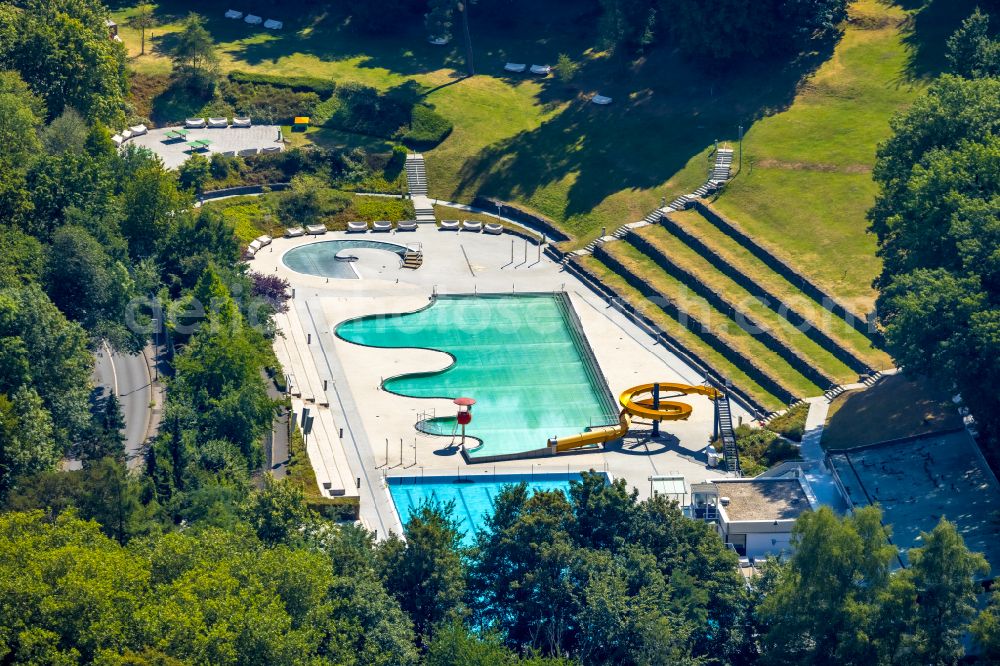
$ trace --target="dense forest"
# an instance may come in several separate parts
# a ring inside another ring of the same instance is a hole
[[[365,528],[331,522],[313,511],[296,485],[259,479],[262,434],[283,405],[269,397],[265,379],[275,368],[272,315],[284,307],[282,286],[242,265],[233,226],[216,209],[194,207],[196,190],[233,172],[300,178],[281,204],[290,216],[316,213],[317,182],[344,183],[373,175],[364,155],[336,150],[293,151],[275,159],[200,162],[174,173],[149,153],[111,143],[112,130],[133,119],[126,53],[105,31],[106,8],[97,0],[23,0],[0,3],[0,503],[0,662],[14,664],[321,664],[955,664],[970,646],[984,659],[1000,660],[1000,602],[987,603],[978,580],[987,567],[945,520],[909,556],[913,566],[897,572],[894,549],[874,507],[841,519],[826,509],[804,516],[795,529],[795,555],[769,564],[748,584],[711,526],[687,519],[664,497],[641,501],[623,484],[587,474],[567,495],[510,486],[497,499],[494,514],[466,548],[449,505],[426,504],[407,525],[407,537],[376,540]],[[985,14],[976,13],[947,44],[954,68],[893,122],[894,135],[880,150],[874,176],[882,190],[870,219],[885,263],[878,311],[887,343],[900,365],[941,378],[962,392],[990,442],[1000,430],[999,254],[1000,51]],[[694,55],[728,33],[720,58],[800,50],[808,40],[836,36],[846,3],[831,1],[716,2],[603,0],[594,6],[608,44],[630,57],[667,38]],[[93,353],[104,342],[121,351],[140,350],[164,324],[174,345],[163,424],[138,472],[127,470],[117,400],[91,400]],[[376,31],[386,10],[409,12],[449,31],[459,10],[453,2],[356,2],[358,23]],[[474,11],[503,16],[522,0],[480,0]],[[80,461],[80,469],[62,471],[67,459]]]

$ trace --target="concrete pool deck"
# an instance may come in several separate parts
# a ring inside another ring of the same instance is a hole
[[[467,464],[450,438],[421,434],[413,427],[421,412],[450,415],[456,410],[450,400],[406,398],[381,390],[382,380],[396,374],[437,370],[452,362],[442,351],[362,347],[337,338],[333,330],[341,321],[363,315],[406,312],[426,306],[434,293],[493,293],[566,291],[613,395],[634,385],[658,380],[699,384],[701,377],[551,260],[521,239],[513,239],[514,263],[511,259],[512,236],[437,231],[436,227],[421,225],[418,231],[387,234],[330,233],[317,237],[278,239],[248,263],[253,270],[285,277],[296,291],[288,316],[277,321],[288,337],[278,342],[280,359],[302,387],[302,397],[328,403],[338,440],[328,444],[342,449],[353,479],[361,478],[362,519],[372,530],[400,532],[401,526],[381,477],[386,475],[526,473],[579,471],[593,468],[624,479],[644,497],[649,495],[649,475],[683,474],[688,484],[727,475],[706,466],[705,448],[712,433],[714,410],[710,400],[695,395],[681,398],[695,408],[689,421],[663,422],[664,439],[649,441],[640,422],[625,440],[602,451],[484,464]],[[398,255],[377,251],[358,253],[357,269],[362,279],[329,279],[295,273],[283,264],[280,257],[291,248],[318,241],[353,238],[422,245],[424,265],[416,271],[400,268]],[[751,418],[734,404],[734,418]],[[294,343],[311,334],[312,343]]]

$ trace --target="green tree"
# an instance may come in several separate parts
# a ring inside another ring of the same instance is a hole
[[[96,337],[105,337],[118,349],[137,351],[141,346],[144,336],[129,331],[125,325],[125,310],[135,293],[134,285],[127,268],[107,255],[102,245],[84,229],[76,226],[65,226],[54,232],[45,274],[46,289],[51,299],[69,318],[82,324]]]
[[[991,39],[989,28],[989,15],[984,13],[977,7],[971,15],[963,21],[959,29],[947,39],[946,57],[952,73],[967,78],[994,77],[1000,75],[1000,41]]]
[[[37,284],[21,288],[0,291],[0,393],[14,395],[23,385],[32,388],[41,399],[43,407],[51,415],[55,448],[60,455],[90,431],[89,390],[93,359],[87,346],[87,336],[78,324],[68,321]]]
[[[0,33],[11,35],[11,40],[0,49],[2,64],[17,71],[45,101],[50,118],[58,117],[67,107],[75,108],[88,120],[101,122],[112,127],[120,127],[124,124],[128,85],[125,49],[121,44],[109,39],[105,20],[109,17],[106,8],[97,0],[24,0],[20,12],[0,14],[0,21],[11,21],[12,25],[0,25]]]
[[[772,591],[763,601],[758,612],[767,630],[761,639],[764,663],[797,664],[837,664],[874,662],[878,654],[877,641],[892,638],[873,634],[870,624],[879,611],[879,593],[887,583],[894,551],[882,526],[880,511],[873,507],[858,509],[852,517],[841,520],[828,508],[823,507],[818,512],[801,515],[795,526],[792,539],[794,554],[786,567],[782,569]]]
[[[70,107],[66,107],[60,116],[54,119],[40,134],[42,142],[46,150],[52,154],[58,154],[70,151],[83,151],[90,132],[90,128],[80,114]]]
[[[183,29],[179,34],[171,54],[174,68],[174,74],[192,88],[207,90],[213,89],[218,77],[219,60],[216,46],[212,37],[204,25],[204,18],[191,12],[185,20]]]
[[[428,5],[428,11],[425,17],[425,25],[431,39],[435,39],[450,38],[453,22],[453,17],[455,9],[455,0],[429,0]]]
[[[978,615],[971,625],[971,632],[975,639],[977,645],[980,649],[983,659],[990,663],[1000,662],[1000,593],[995,588],[990,595],[988,605]]]
[[[429,645],[423,663],[427,666],[569,666],[572,662],[568,660],[534,656],[520,657],[505,646],[500,638],[495,633],[473,634],[457,620],[442,626]]]
[[[131,26],[140,31],[141,45],[140,55],[145,55],[146,31],[151,29],[156,26],[156,18],[153,12],[154,8],[152,4],[144,3],[136,8],[135,13],[130,22]]]
[[[125,439],[124,432],[125,422],[117,396],[113,391],[101,401],[99,412],[95,415],[93,432],[86,442],[80,454],[86,459],[93,461],[108,457],[122,463],[126,462]]]
[[[181,188],[198,193],[202,192],[206,183],[208,182],[211,176],[211,165],[208,159],[202,155],[195,153],[190,156],[178,169],[178,179]]]
[[[461,556],[462,533],[453,516],[454,504],[423,504],[414,511],[404,527],[406,535],[405,541],[393,535],[379,546],[379,562],[384,584],[413,622],[417,634],[425,644],[432,638],[438,625],[461,617],[464,613],[462,601],[465,590],[465,574]]]
[[[566,54],[563,53],[558,56],[557,63],[554,69],[558,77],[564,84],[569,85],[575,78],[578,75],[581,65],[573,60]]]
[[[161,240],[169,236],[178,211],[185,207],[186,199],[178,190],[175,176],[164,169],[160,163],[127,152],[125,156],[126,163],[135,162],[122,175],[124,185],[120,202],[126,214],[122,222],[122,233],[128,242],[130,255],[137,260],[153,256]]]
[[[51,415],[44,409],[41,399],[33,389],[22,385],[10,399],[0,393],[0,496],[7,492],[22,477],[54,468],[62,456],[53,437],[53,427]]]
[[[923,546],[909,551],[910,568],[906,572],[919,596],[911,634],[904,642],[904,646],[916,663],[938,666],[955,664],[966,654],[962,641],[976,615],[976,595],[981,589],[975,578],[989,573],[989,565],[981,554],[970,552],[953,524],[943,518],[931,532],[920,534]]]
[[[294,484],[274,480],[268,476],[263,490],[252,495],[243,510],[247,521],[260,539],[266,543],[288,543],[300,537],[302,533],[315,519],[313,512],[307,507],[301,488]]]
[[[880,146],[874,176],[881,189],[869,216],[878,239],[884,269],[875,284],[881,291],[876,308],[889,350],[900,365],[957,388],[978,421],[990,451],[995,451],[1000,425],[1000,396],[980,388],[1000,379],[1000,269],[995,252],[1000,243],[1000,177],[993,166],[1000,157],[1000,80],[989,78],[966,80],[945,74],[910,108],[892,119],[893,136]]]

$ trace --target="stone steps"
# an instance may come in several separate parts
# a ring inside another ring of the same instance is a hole
[[[424,159],[421,154],[409,154],[406,159],[405,166],[408,188],[411,196],[426,196],[428,192],[428,186]]]

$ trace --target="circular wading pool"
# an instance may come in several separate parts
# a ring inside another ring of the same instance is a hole
[[[286,267],[296,272],[321,277],[344,279],[357,279],[358,275],[351,264],[358,258],[352,255],[351,249],[380,250],[391,252],[402,258],[405,254],[407,247],[400,245],[386,242],[367,240],[333,240],[317,242],[294,248],[285,253],[282,260]]]

